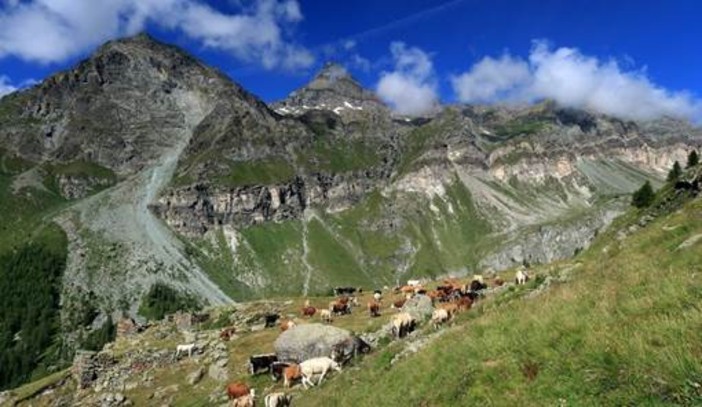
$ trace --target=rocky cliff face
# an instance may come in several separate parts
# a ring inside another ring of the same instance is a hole
[[[340,114],[319,107],[304,114],[299,121],[308,126],[283,150],[271,144],[251,151],[268,151],[255,159],[267,162],[273,154],[289,164],[290,172],[285,182],[257,182],[232,186],[210,178],[173,188],[162,197],[155,209],[170,226],[193,239],[208,241],[207,257],[220,250],[231,253],[229,268],[247,270],[247,274],[274,274],[273,268],[290,267],[290,255],[304,259],[316,257],[314,239],[328,239],[354,263],[342,281],[376,284],[418,274],[457,272],[482,268],[502,269],[526,262],[546,262],[571,256],[581,250],[627,206],[628,195],[648,179],[658,184],[674,161],[684,161],[689,150],[700,143],[700,131],[682,122],[667,120],[655,123],[636,123],[560,107],[547,103],[527,108],[447,107],[433,119],[410,124],[387,120],[383,137],[361,136],[362,143],[380,143],[380,156],[351,170],[313,165],[298,158],[326,138],[334,140],[342,151],[333,158],[356,154],[352,146],[342,144],[351,132]],[[334,284],[322,269],[335,262],[318,258],[318,265],[303,261],[293,264],[292,281],[317,277],[318,284]],[[296,241],[266,260],[252,261],[271,255],[253,241],[263,229],[275,239],[291,239],[276,233],[289,227]],[[221,227],[236,236],[237,245],[216,245]],[[304,119],[312,112],[327,119],[320,129]],[[307,102],[294,95],[280,105],[293,106]],[[246,173],[261,167],[227,166],[228,170]],[[309,236],[310,223],[320,223],[320,236]],[[367,241],[383,240],[383,244],[368,248]],[[252,293],[262,288],[240,282]],[[328,150],[310,160],[323,161]],[[237,154],[237,148],[217,154]],[[468,246],[473,253],[467,255],[460,253]],[[301,282],[299,290],[309,286]]]

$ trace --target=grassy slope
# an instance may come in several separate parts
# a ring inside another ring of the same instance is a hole
[[[337,377],[324,387],[307,392],[297,400],[297,405],[324,406],[339,404],[352,405],[519,405],[523,406],[566,405],[694,405],[702,404],[702,367],[699,362],[702,355],[702,242],[684,249],[675,250],[683,241],[702,232],[702,200],[697,199],[678,213],[655,221],[641,231],[620,242],[615,237],[616,227],[604,235],[578,259],[582,265],[573,271],[573,281],[555,287],[536,299],[511,301],[475,314],[474,318],[452,330],[427,349],[401,362],[388,371],[377,355],[363,361],[361,368]]]
[[[307,262],[311,267],[310,294],[326,293],[334,285],[382,286],[395,284],[397,278],[401,280],[415,276],[435,276],[468,267],[473,268],[480,256],[493,242],[485,237],[491,231],[488,223],[477,213],[468,190],[460,182],[447,186],[447,194],[444,200],[435,198],[432,204],[438,212],[429,209],[429,202],[421,195],[401,204],[410,207],[401,211],[398,230],[389,232],[375,226],[391,217],[393,197],[386,198],[376,191],[348,210],[335,214],[322,213],[308,221],[306,238],[309,251]],[[309,270],[302,260],[305,235],[302,221],[292,220],[284,222],[254,225],[240,230],[241,238],[234,256],[220,231],[214,240],[202,241],[192,248],[200,263],[217,284],[229,294],[240,300],[263,296],[301,293]],[[244,275],[265,277],[265,289],[244,286],[240,279]],[[405,243],[410,243],[417,251],[414,255],[406,251]],[[406,269],[405,275],[397,275],[397,269]]]

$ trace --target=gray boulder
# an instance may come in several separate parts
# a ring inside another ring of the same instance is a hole
[[[332,326],[316,323],[308,324],[299,325],[282,333],[277,339],[274,344],[275,352],[280,360],[301,362],[310,358],[323,356],[330,357],[334,348],[350,343],[354,343],[354,337],[349,331]]]
[[[421,321],[430,318],[434,310],[434,308],[431,300],[428,296],[424,295],[416,295],[405,303],[401,311],[408,313],[418,321]]]

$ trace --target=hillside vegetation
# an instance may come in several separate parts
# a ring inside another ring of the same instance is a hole
[[[305,393],[296,405],[326,406],[344,403],[348,405],[415,405],[419,406],[496,405],[542,406],[549,405],[699,405],[702,401],[702,332],[700,324],[702,320],[702,200],[696,199],[674,214],[657,219],[635,233],[625,234],[638,228],[636,221],[651,213],[636,211],[621,219],[588,250],[579,256],[565,283],[552,285],[550,290],[532,298],[497,301],[478,310],[471,318],[455,327],[424,350],[391,367],[383,361],[382,352],[364,360],[358,368],[336,378],[329,384]],[[536,272],[545,275],[564,269],[563,263],[537,268]]]
[[[338,404],[358,406],[454,406],[461,405],[578,406],[623,405],[700,405],[702,401],[702,332],[700,324],[702,320],[702,198],[691,200],[688,192],[669,183],[658,192],[649,208],[633,208],[575,259],[532,268],[532,281],[525,286],[501,289],[483,299],[471,311],[459,315],[452,325],[437,332],[427,323],[421,324],[419,332],[399,341],[379,341],[370,354],[352,362],[341,374],[333,374],[323,385],[304,391],[299,385],[293,389],[295,406],[326,406]],[[226,351],[228,381],[246,381],[262,394],[283,389],[264,375],[250,378],[244,361],[247,355],[272,351],[278,329],[243,330],[230,342],[212,346],[203,356],[177,361],[168,356],[175,345],[183,340],[173,325],[162,321],[135,337],[120,338],[107,352],[127,367],[137,355],[167,355],[169,363],[147,369],[149,382],[126,391],[125,396],[137,405],[168,401],[172,405],[208,405],[224,402],[223,384],[207,376],[198,384],[187,384],[189,375],[206,364],[212,352]],[[195,331],[196,338],[216,344],[219,328],[235,320],[245,321],[274,305],[283,315],[296,315],[304,298],[290,300],[259,302],[212,310],[212,320]],[[75,393],[73,381],[63,382],[65,374],[15,390],[17,398],[48,405],[59,400],[84,401],[101,397],[93,392]],[[334,321],[334,325],[362,333],[376,332],[395,312],[384,308],[380,319],[370,319],[362,309]],[[34,400],[39,384],[58,388]],[[313,306],[324,307],[331,297],[311,298]],[[510,280],[513,271],[501,275]],[[128,374],[120,380],[134,380]],[[362,302],[370,296],[365,292]]]

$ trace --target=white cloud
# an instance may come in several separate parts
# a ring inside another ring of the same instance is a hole
[[[0,76],[0,97],[4,96],[4,95],[15,91],[17,88],[11,84],[10,80],[7,76],[1,75]]]
[[[497,59],[486,57],[477,63],[467,72],[451,78],[455,93],[460,101],[470,103],[497,102],[525,102],[546,98],[552,99],[563,106],[589,109],[627,119],[653,119],[664,115],[691,118],[702,117],[702,103],[685,92],[672,92],[652,83],[643,70],[624,70],[616,60],[603,61],[583,54],[575,48],[559,48],[552,51],[544,41],[534,42],[528,61],[507,55]]]
[[[292,42],[287,34],[303,17],[297,0],[256,0],[253,6],[242,10],[236,14],[225,14],[211,7],[201,0],[33,0],[29,2],[8,3],[0,13],[0,57],[13,55],[24,60],[44,63],[59,62],[88,50],[109,39],[132,34],[145,29],[147,23],[169,30],[181,32],[191,39],[201,42],[204,46],[230,53],[242,61],[259,63],[266,68],[283,68],[292,69],[309,66],[315,61],[311,52]]]
[[[451,79],[455,91],[459,100],[474,102],[493,102],[500,99],[519,98],[523,95],[518,94],[521,86],[530,80],[531,73],[528,64],[524,61],[504,54],[501,58],[497,59],[486,57],[474,65],[470,71]]]
[[[377,92],[380,97],[387,102],[399,113],[409,115],[420,115],[428,112],[436,106],[438,99],[433,65],[428,54],[416,47],[408,48],[403,42],[393,42],[390,48],[395,65],[393,72],[383,72],[377,87]]]

